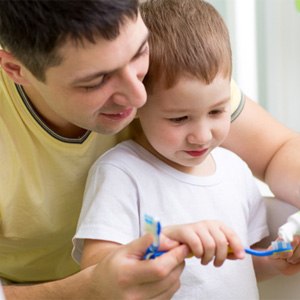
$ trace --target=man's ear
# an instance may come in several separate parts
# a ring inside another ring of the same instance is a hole
[[[23,70],[24,66],[9,52],[6,51],[2,49],[0,49],[0,64],[2,68],[14,82],[18,84],[25,85],[29,82],[28,81],[25,76],[24,77]]]

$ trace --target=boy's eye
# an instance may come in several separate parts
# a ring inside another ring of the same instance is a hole
[[[180,123],[185,121],[189,118],[186,116],[181,116],[183,117],[171,118],[169,119],[170,121],[176,123]]]
[[[211,115],[216,115],[221,113],[225,110],[215,109],[217,110],[213,110],[208,113]]]

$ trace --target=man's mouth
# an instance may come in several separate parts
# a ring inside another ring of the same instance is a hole
[[[114,120],[121,120],[125,119],[132,114],[133,108],[129,108],[127,109],[119,112],[113,113],[101,113],[101,115],[105,116],[107,118]]]

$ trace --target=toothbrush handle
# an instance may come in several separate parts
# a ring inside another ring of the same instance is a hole
[[[256,250],[249,248],[244,248],[244,250],[246,253],[251,255],[263,257],[264,256],[269,256],[275,253],[274,249],[268,250],[263,250],[265,251],[260,250]],[[228,253],[233,253],[232,249],[229,246],[228,249]]]
[[[165,253],[167,252],[165,251],[152,251],[148,248],[144,256],[145,261],[147,259],[155,259],[155,258],[160,256]]]
[[[269,256],[273,254],[274,254],[275,251],[273,250],[261,251],[255,250],[248,248],[246,248],[244,249],[246,253],[256,256]]]

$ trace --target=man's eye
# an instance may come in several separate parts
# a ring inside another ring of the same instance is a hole
[[[148,55],[149,53],[149,47],[147,43],[141,50],[134,58],[136,59],[145,55]]]
[[[86,86],[82,87],[87,91],[92,91],[99,88],[103,85],[103,81],[101,81],[101,82],[94,85]]]
[[[183,117],[171,118],[169,119],[170,121],[176,123],[180,123],[185,121],[189,118],[186,116],[181,116]]]
[[[111,74],[106,74],[101,77],[97,83],[85,86],[82,86],[83,89],[88,92],[91,91],[101,88],[109,79],[111,76]]]

